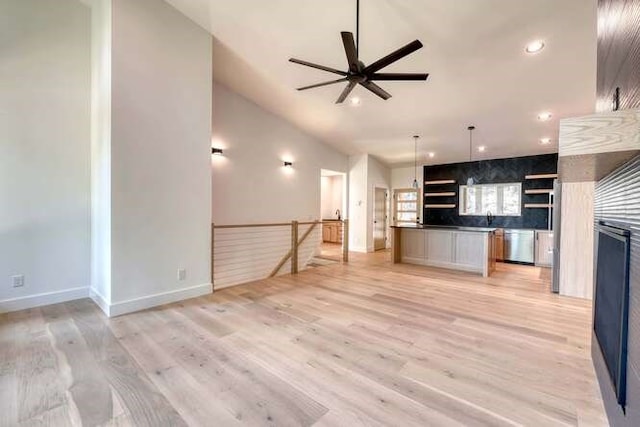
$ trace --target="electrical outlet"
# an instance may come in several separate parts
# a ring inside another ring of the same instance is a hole
[[[15,287],[23,287],[24,285],[24,275],[15,275],[13,276],[12,277],[12,286]]]
[[[186,278],[186,273],[187,275],[186,269],[179,269],[177,275],[178,280],[181,281],[185,280]]]

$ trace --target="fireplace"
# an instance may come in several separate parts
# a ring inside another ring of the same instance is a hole
[[[628,325],[629,289],[629,266],[630,234],[629,230],[617,224],[612,224],[600,221],[597,227],[597,256],[596,261],[594,311],[594,330],[618,403],[624,411],[626,403],[627,347]]]

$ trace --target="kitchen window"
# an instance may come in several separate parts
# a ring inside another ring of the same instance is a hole
[[[406,223],[416,224],[418,217],[418,191],[414,189],[396,189],[394,192],[394,221],[399,224]]]
[[[521,196],[522,192],[521,183],[503,183],[501,184],[487,184],[468,186],[464,185],[460,186],[459,197],[459,214],[463,216],[483,216],[490,212],[494,216],[521,216]]]

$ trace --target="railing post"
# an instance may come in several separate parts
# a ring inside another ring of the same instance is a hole
[[[298,274],[298,221],[293,220],[291,224],[291,274]]]
[[[344,219],[343,224],[343,236],[342,240],[343,246],[343,262],[348,262],[349,258],[349,223],[348,219]]]

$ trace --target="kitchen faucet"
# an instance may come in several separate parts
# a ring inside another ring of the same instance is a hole
[[[336,212],[336,214],[338,218],[338,220],[341,220],[341,213],[340,209],[337,209]]]
[[[490,212],[492,211],[488,211],[487,214],[487,226],[491,226],[492,223],[494,218],[492,213]]]

